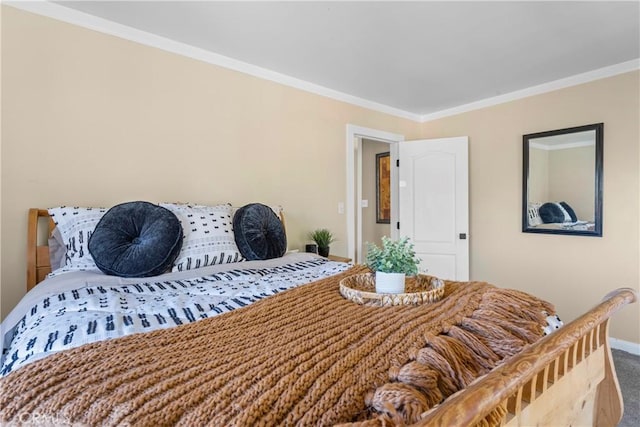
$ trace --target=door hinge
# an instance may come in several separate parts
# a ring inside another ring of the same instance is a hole
[[[400,222],[397,222],[397,229],[400,230]]]
[[[400,163],[398,158],[396,161],[396,166],[399,167],[399,163]]]

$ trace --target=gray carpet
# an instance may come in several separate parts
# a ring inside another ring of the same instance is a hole
[[[616,349],[612,349],[613,359],[623,397],[624,407],[624,412],[623,417],[618,427],[636,427],[640,426],[640,356],[636,355]]]

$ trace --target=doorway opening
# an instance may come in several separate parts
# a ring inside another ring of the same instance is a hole
[[[347,248],[348,256],[358,263],[364,263],[366,256],[366,241],[378,244],[382,235],[386,235],[397,239],[398,231],[395,225],[398,221],[398,170],[395,166],[398,158],[398,142],[404,141],[404,136],[383,131],[351,125],[347,125],[347,201],[346,205],[347,227]],[[389,178],[390,202],[389,224],[377,223],[376,182],[376,154],[389,152],[390,174]]]
[[[361,190],[360,203],[356,208],[360,211],[359,220],[356,214],[356,226],[360,232],[360,237],[356,246],[356,257],[361,253],[363,259],[357,262],[362,262],[366,256],[368,242],[380,246],[382,237],[391,237],[391,230],[393,225],[391,221],[391,214],[392,208],[396,208],[391,205],[391,195],[394,190],[391,186],[390,178],[392,166],[390,151],[393,144],[383,141],[378,141],[365,138],[361,138],[358,145],[360,149],[359,154],[361,161],[360,173],[356,177],[359,181],[359,186]]]

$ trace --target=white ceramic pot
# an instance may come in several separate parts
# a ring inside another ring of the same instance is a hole
[[[405,273],[389,273],[381,272],[377,271],[375,281],[376,293],[396,294],[403,293],[405,289]]]

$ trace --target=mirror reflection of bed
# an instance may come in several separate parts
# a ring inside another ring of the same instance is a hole
[[[572,233],[577,232],[598,234],[598,222],[598,207],[601,205],[598,178],[598,133],[602,131],[602,124],[529,135],[525,135],[525,173],[524,184],[526,209],[523,220],[523,231],[532,232]]]

